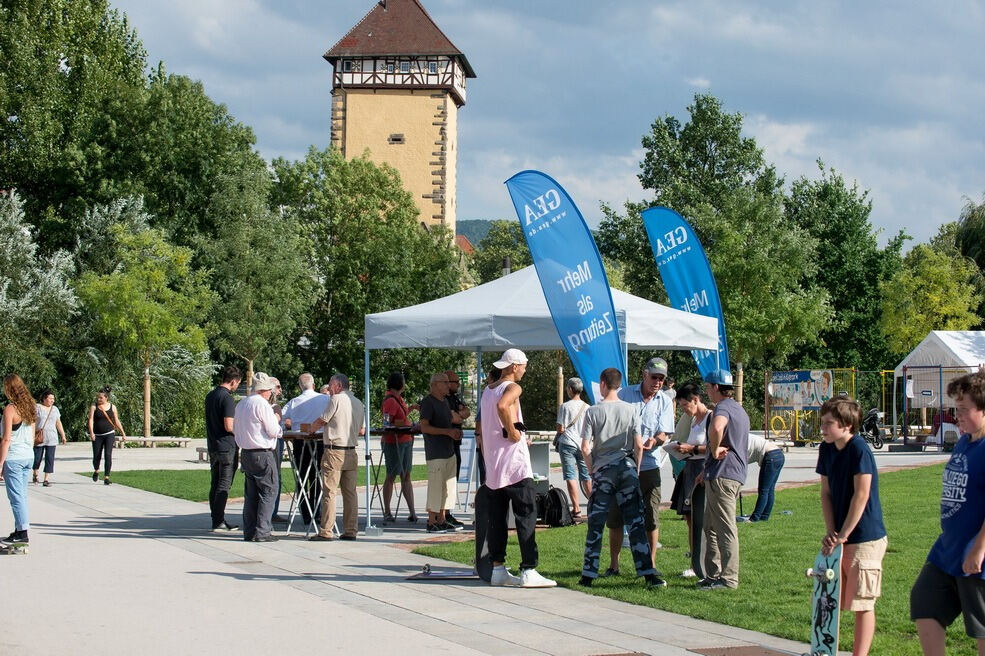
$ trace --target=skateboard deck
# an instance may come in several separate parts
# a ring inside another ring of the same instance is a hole
[[[837,654],[839,637],[840,602],[842,545],[838,545],[830,555],[826,556],[819,552],[812,568],[806,570],[806,576],[813,580],[811,637],[810,641],[811,647],[810,656],[833,656]]]
[[[489,554],[487,538],[489,519],[489,489],[483,484],[477,489],[474,500],[475,548],[475,571],[482,580],[488,583],[491,579],[493,566]]]
[[[424,565],[422,571],[407,577],[407,580],[424,581],[444,581],[467,580],[477,581],[479,578],[474,572],[464,569],[433,569],[429,563]]]
[[[29,543],[17,542],[12,543],[3,543],[0,547],[0,555],[20,555],[29,553]]]

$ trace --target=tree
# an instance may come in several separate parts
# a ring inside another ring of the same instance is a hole
[[[268,208],[269,177],[265,172],[246,169],[240,174],[227,176],[223,183],[223,188],[211,202],[218,231],[217,238],[206,247],[212,267],[212,288],[219,294],[213,317],[216,325],[215,342],[220,351],[232,354],[247,361],[246,383],[251,386],[255,361],[262,356],[268,363],[267,370],[284,365],[291,350],[289,341],[301,324],[307,325],[308,312],[321,289],[309,264],[313,255],[311,244],[302,239],[297,222],[289,213]]]
[[[110,273],[85,272],[79,281],[78,292],[92,318],[92,324],[97,332],[114,343],[119,350],[136,358],[143,366],[144,386],[144,435],[150,437],[150,394],[151,368],[169,348],[180,347],[193,354],[205,351],[206,333],[202,320],[208,313],[213,302],[213,294],[207,287],[204,273],[191,268],[192,250],[170,245],[161,231],[144,226],[134,232],[132,223],[113,223],[104,238],[112,244],[118,258]]]
[[[833,318],[819,327],[819,340],[798,349],[792,359],[802,367],[826,368],[834,366],[856,367],[866,370],[882,370],[893,358],[881,329],[880,284],[892,277],[901,264],[901,247],[908,237],[901,230],[883,249],[878,246],[879,231],[875,230],[870,221],[872,205],[868,192],[860,190],[857,184],[847,185],[842,176],[819,161],[820,179],[814,180],[803,177],[795,181],[785,202],[785,211],[790,220],[817,240],[815,267],[802,279],[805,286],[817,285],[828,292],[833,312]]]
[[[505,259],[509,257],[511,270],[516,271],[533,263],[519,221],[498,220],[492,221],[486,236],[478,243],[471,262],[473,271],[480,284],[499,278],[502,274]]]
[[[654,192],[653,201],[644,203],[626,202],[624,215],[603,204],[604,217],[596,237],[602,253],[622,264],[623,278],[632,293],[659,302],[667,302],[640,215],[644,208],[661,203],[676,210],[689,221],[707,252],[722,300],[731,357],[737,361],[740,387],[743,367],[753,358],[779,359],[790,353],[795,346],[816,341],[818,326],[831,317],[827,293],[813,285],[805,287],[800,283],[813,273],[817,240],[783,216],[781,182],[753,138],[742,137],[742,115],[725,113],[719,100],[709,95],[697,95],[688,110],[691,119],[683,125],[671,115],[654,122],[642,143],[645,150],[639,178],[645,189]]]
[[[60,251],[48,257],[41,256],[24,213],[23,204],[15,192],[6,194],[0,193],[0,314],[0,360],[9,372],[18,372],[34,389],[50,384],[56,375],[56,359],[60,342],[67,337],[68,320],[78,309],[78,300],[69,282],[74,269],[68,252]]]
[[[973,262],[959,254],[939,251],[926,244],[918,244],[903,259],[902,268],[888,281],[881,285],[882,301],[882,329],[891,348],[899,357],[909,352],[932,330],[965,330],[982,320],[974,313],[980,300],[977,296],[975,282],[980,274]]]
[[[981,271],[985,271],[985,196],[983,202],[977,204],[969,199],[961,213],[955,237],[955,243],[959,251],[965,256],[973,259]]]
[[[144,87],[145,51],[123,15],[109,10],[106,0],[21,0],[0,5],[0,130],[0,188],[16,187],[25,196],[27,212],[43,237],[45,250],[71,246],[74,237],[73,224],[86,207],[137,190],[130,170],[143,158],[135,135],[140,133]]]
[[[359,380],[363,362],[364,316],[438,298],[460,290],[462,274],[450,233],[439,226],[424,230],[418,220],[418,212],[410,195],[402,188],[398,173],[388,165],[376,166],[365,155],[347,161],[337,149],[311,149],[305,159],[293,163],[279,158],[273,162],[276,180],[271,198],[274,207],[283,207],[298,223],[313,252],[312,265],[323,286],[298,340],[300,357],[317,376],[342,371]],[[397,369],[420,371],[438,371],[462,360],[461,354],[403,351],[396,355],[374,353],[374,370]]]

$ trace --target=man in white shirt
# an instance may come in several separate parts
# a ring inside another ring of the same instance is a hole
[[[302,430],[302,424],[313,424],[322,414],[330,401],[330,395],[316,392],[314,378],[310,373],[303,373],[297,381],[302,394],[293,398],[284,406],[282,420],[285,430]],[[311,459],[320,464],[323,452],[322,442],[305,444],[306,440],[292,440],[291,446],[297,472],[303,474],[311,469]],[[320,479],[316,471],[307,478],[308,497],[312,502],[318,498],[320,491]],[[299,509],[305,526],[311,521],[310,511],[306,505],[302,503]],[[274,522],[286,523],[287,519],[277,516],[277,504],[275,504]],[[296,488],[300,488],[300,481],[296,479]]]
[[[333,539],[332,532],[336,519],[336,490],[341,487],[343,502],[343,529],[340,540],[356,540],[358,527],[358,499],[356,491],[358,460],[356,452],[359,436],[364,433],[364,405],[349,392],[349,379],[344,374],[334,374],[329,382],[331,395],[329,403],[322,414],[310,427],[313,434],[324,426],[323,438],[325,449],[321,462],[323,501],[319,533],[310,539],[314,541],[329,541]]]
[[[271,517],[277,489],[277,465],[275,454],[277,439],[281,437],[283,431],[269,401],[277,382],[265,373],[259,371],[254,377],[254,394],[241,401],[235,408],[233,430],[236,445],[241,449],[240,463],[245,477],[245,497],[243,513],[244,540],[258,542],[272,542],[278,539],[271,534]]]

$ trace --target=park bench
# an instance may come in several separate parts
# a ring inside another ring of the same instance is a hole
[[[141,446],[149,446],[154,449],[158,443],[176,443],[182,447],[186,447],[192,439],[187,437],[171,436],[143,437],[128,437],[116,436],[116,446],[121,447],[125,447],[127,443],[135,443]]]
[[[196,449],[198,456],[198,462],[209,462],[208,447],[197,447]]]

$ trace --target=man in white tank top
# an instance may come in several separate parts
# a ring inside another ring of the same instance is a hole
[[[538,557],[535,533],[536,525],[536,497],[528,447],[519,400],[522,390],[517,383],[525,373],[527,361],[525,354],[517,349],[508,349],[494,365],[502,373],[499,380],[484,389],[481,401],[481,415],[483,442],[482,452],[486,469],[486,485],[489,490],[489,521],[487,537],[490,558],[493,564],[491,585],[535,588],[556,586],[556,582],[545,578],[536,572]],[[520,576],[513,575],[506,569],[507,517],[510,504],[513,510],[518,540],[521,552]]]

